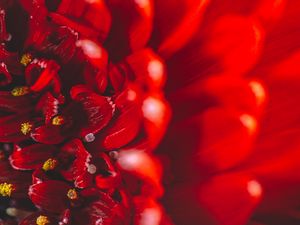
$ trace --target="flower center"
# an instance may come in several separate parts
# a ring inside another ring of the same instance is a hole
[[[31,54],[27,53],[28,54],[24,54],[21,58],[20,63],[26,67],[33,59]]]
[[[31,123],[27,122],[23,123],[21,125],[20,131],[25,135],[27,135],[32,129],[33,125]]]
[[[47,216],[40,215],[36,220],[36,224],[39,225],[45,225],[50,223],[50,221],[49,221]]]
[[[58,162],[57,161],[57,160],[50,158],[48,160],[44,162],[43,167],[42,167],[44,171],[47,171],[55,169],[55,166],[56,168]]]
[[[11,92],[12,95],[16,97],[22,96],[28,94],[30,90],[29,87],[21,86],[23,87],[15,87]]]
[[[63,116],[55,116],[52,120],[52,124],[58,126],[64,124],[65,120]]]
[[[14,189],[13,185],[5,182],[6,183],[0,183],[0,195],[4,197],[10,197],[12,193],[14,190]]]
[[[69,189],[67,195],[67,196],[70,200],[74,200],[78,199],[78,195],[75,189]]]

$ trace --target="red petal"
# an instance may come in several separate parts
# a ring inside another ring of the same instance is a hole
[[[84,72],[84,78],[87,85],[87,86],[92,87],[94,91],[98,90],[100,93],[104,93],[107,87],[108,83],[107,75],[105,70],[99,70],[89,64],[88,63],[85,67]]]
[[[9,159],[11,164],[13,168],[20,170],[29,170],[36,169],[42,166],[45,161],[50,158],[54,156],[53,155],[57,149],[53,146],[40,144],[34,144],[23,148],[19,146],[15,146],[15,148]]]
[[[111,9],[113,17],[113,22],[112,29],[108,38],[107,44],[112,55],[120,59],[125,55],[131,50],[135,51],[144,47],[147,43],[150,37],[152,31],[153,9],[153,1],[124,1],[118,0],[116,1],[110,1],[108,4]]]
[[[199,191],[200,202],[214,215],[218,222],[218,224],[231,225],[242,225],[246,224],[252,213],[260,201],[262,194],[262,188],[258,182],[254,179],[250,177],[245,175],[233,174],[228,174],[226,175],[218,176],[209,181],[203,185]]]
[[[127,144],[136,137],[141,126],[142,120],[141,110],[139,105],[131,104],[129,103],[117,113],[117,112],[113,121],[108,128],[104,130],[101,134],[104,137],[102,141],[102,146],[106,149],[110,150],[119,148]]]
[[[31,176],[30,174],[14,170],[9,164],[8,162],[0,161],[0,183],[5,183],[12,184],[14,189],[12,192],[12,197],[15,198],[26,198],[27,196],[27,191],[29,186],[31,182]]]
[[[89,172],[89,167],[91,159],[91,155],[84,147],[81,141],[79,140],[74,140],[71,142],[67,144],[70,145],[74,146],[73,149],[76,149],[76,158],[74,161],[73,166],[72,164],[73,169],[72,169],[75,182],[74,183],[76,187],[81,188],[85,188],[92,185],[93,178],[93,174]]]
[[[256,62],[261,52],[262,44],[264,40],[264,32],[260,26],[252,20],[250,20],[247,18],[236,16],[224,16],[216,21],[212,28],[210,33],[207,38],[207,42],[205,45],[205,52],[210,56],[219,58],[222,63],[223,67],[228,70],[229,73],[236,74],[243,73],[251,69]]]
[[[128,213],[121,204],[117,204],[111,197],[104,193],[98,190],[94,189],[86,189],[81,192],[81,194],[86,200],[91,199],[85,203],[85,207],[81,209],[74,209],[73,213],[74,219],[80,225],[92,225],[97,224],[97,221],[101,221],[103,225],[109,225],[114,224],[119,225],[124,224],[128,225],[128,217],[126,213]]]
[[[42,168],[41,167],[36,169],[35,169],[33,173],[32,174],[32,184],[38,184],[48,180],[50,180],[50,178]]]
[[[188,42],[199,28],[202,17],[209,2],[209,0],[190,0],[186,1],[186,0],[177,1],[176,3],[171,0],[167,1],[157,1],[157,26],[159,30],[160,40],[162,42],[159,47],[159,52],[166,57],[168,57],[188,43]],[[167,18],[164,14],[168,13]]]
[[[24,114],[26,115],[16,115],[8,116],[0,118],[1,127],[0,128],[0,141],[3,142],[17,142],[29,139],[29,133],[25,135],[21,132],[21,124],[27,122],[31,123],[29,115]]]
[[[121,170],[128,172],[142,179],[143,190],[147,196],[154,196],[156,197],[162,195],[163,190],[160,183],[161,179],[161,169],[160,165],[156,159],[149,154],[145,152],[137,150],[122,150],[119,154],[117,163]]]
[[[44,0],[38,0],[34,1],[28,0],[20,0],[21,5],[25,8],[24,9],[28,11],[29,12],[31,12],[35,10],[37,6],[37,8],[38,8],[42,6],[45,6],[44,2],[46,1]]]
[[[0,60],[4,62],[7,66],[8,71],[13,74],[20,75],[23,73],[23,69],[21,65],[21,63],[19,63],[19,55],[16,53],[8,52],[5,48],[5,46],[1,45],[0,46]]]
[[[144,121],[145,129],[147,136],[148,142],[152,149],[157,146],[161,139],[165,133],[168,124],[170,119],[171,114],[169,105],[163,97],[159,95],[155,96],[156,95],[149,95],[144,101],[142,107],[143,114],[145,119]]]
[[[112,105],[107,98],[88,91],[78,91],[78,86],[72,88],[71,93],[72,98],[76,101],[77,101],[81,104],[86,115],[87,120],[87,124],[86,125],[81,131],[81,136],[85,137],[86,135],[91,134],[95,134],[105,127],[111,119],[113,114],[113,107]]]
[[[26,80],[31,89],[32,90],[37,92],[40,91],[49,85],[49,84],[57,75],[59,69],[60,69],[59,65],[55,62],[50,60],[50,61],[41,60],[31,64],[27,67],[25,72]]]
[[[76,46],[81,48],[83,52],[83,53],[92,65],[96,68],[100,70],[105,71],[107,67],[108,59],[108,55],[105,49],[97,43],[88,39],[82,39],[76,42]]]
[[[36,110],[42,112],[45,118],[45,123],[48,124],[50,123],[52,118],[58,114],[58,107],[59,103],[58,99],[54,98],[52,94],[50,92],[46,92],[40,99],[36,106]]]
[[[42,212],[37,212],[35,213],[30,215],[23,219],[20,223],[20,225],[36,225],[37,223],[37,219],[39,216],[43,216],[47,217],[48,221],[49,221],[48,225],[57,225],[59,223],[57,218],[54,216],[48,213]]]
[[[150,198],[142,197],[135,197],[134,200],[135,215],[134,220],[134,225],[141,225],[145,223],[147,223],[150,217],[154,224],[164,225],[165,224],[161,224],[162,216],[163,216],[162,207],[154,200]]]
[[[7,112],[22,113],[27,112],[32,110],[32,106],[33,100],[32,96],[28,95],[18,96],[14,96],[10,93],[12,92],[0,92],[0,108],[3,113],[3,111]]]
[[[161,89],[164,84],[166,77],[164,65],[162,61],[159,56],[156,55],[152,50],[148,49],[144,49],[142,50],[134,53],[126,58],[126,61],[129,65],[133,72],[135,77],[134,77],[137,81],[138,82],[147,87],[150,89],[152,88],[156,88]]]
[[[107,168],[105,169],[109,174],[109,176],[105,176],[98,173],[95,178],[96,185],[101,189],[113,189],[117,187],[121,184],[121,180],[120,173],[116,171],[116,169],[108,155],[107,155],[104,153],[100,153],[100,157],[104,160]]]
[[[37,50],[45,54],[54,55],[58,57],[59,61],[63,63],[67,63],[74,55],[76,51],[76,42],[78,38],[76,34],[69,29],[68,27],[64,26],[63,27],[55,26],[44,19],[47,18],[45,11],[40,11],[45,8],[38,8],[36,15],[32,15],[32,19],[29,21],[31,22],[29,26],[31,28],[27,37],[25,44],[25,49],[32,49]]]
[[[9,36],[10,38],[9,34],[6,29],[5,11],[3,10],[1,10],[0,15],[0,41],[1,43],[9,40]]]
[[[52,180],[48,180],[46,181],[30,186],[29,191],[29,196],[33,203],[38,207],[44,210],[54,213],[59,213],[61,212],[68,207],[68,201],[67,194],[69,189],[71,189],[71,186],[63,182],[59,181]]]
[[[111,25],[111,19],[110,14],[106,6],[105,2],[101,0],[95,1],[93,3],[85,2],[78,0],[72,2],[68,0],[63,0],[60,5],[56,13],[50,13],[53,20],[57,23],[61,25],[67,26],[74,30],[78,32],[84,37],[98,38],[103,41],[106,37]]]
[[[201,135],[201,142],[199,148],[199,157],[197,161],[206,168],[221,170],[231,168],[229,167],[235,166],[243,160],[250,154],[253,140],[253,134],[256,130],[256,119],[248,115],[236,115],[221,109],[215,108],[217,109],[211,109],[204,113],[202,120],[202,131],[198,134]]]
[[[65,139],[69,134],[63,131],[61,126],[58,126],[50,124],[51,125],[46,125],[38,127],[32,131],[31,135],[32,139],[38,142],[45,144],[58,144],[64,141]]]

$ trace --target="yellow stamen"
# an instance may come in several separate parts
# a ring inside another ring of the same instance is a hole
[[[28,94],[30,90],[29,87],[23,86],[19,87],[15,87],[11,92],[12,95],[16,97],[22,96]]]
[[[27,66],[33,59],[31,54],[27,53],[28,54],[24,54],[21,58],[20,63],[25,66]]]
[[[12,193],[14,190],[14,189],[13,185],[5,182],[6,183],[0,183],[0,195],[4,197],[10,197]]]
[[[50,223],[50,221],[49,221],[47,216],[40,215],[36,220],[36,224],[39,225],[45,225]]]
[[[64,124],[65,121],[63,116],[55,116],[52,120],[52,124],[58,126]]]
[[[31,132],[33,125],[29,122],[24,122],[26,123],[22,123],[21,126],[20,131],[25,135],[26,135]]]
[[[57,161],[56,159],[49,158],[48,160],[44,162],[43,167],[42,167],[44,171],[47,171],[55,169],[55,166],[56,168],[58,162]]]
[[[69,189],[67,195],[68,198],[72,200],[74,200],[78,199],[78,195],[75,189]]]

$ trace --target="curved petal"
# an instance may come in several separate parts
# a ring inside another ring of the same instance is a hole
[[[61,127],[59,126],[54,125],[50,124],[51,125],[46,125],[38,127],[33,130],[31,134],[31,138],[37,142],[45,144],[58,144],[64,141],[67,136],[72,134],[64,133]]]
[[[161,140],[168,126],[171,115],[171,110],[167,102],[164,98],[164,97],[156,93],[157,94],[149,94],[144,100],[142,104],[142,110],[144,118],[144,124],[147,137],[147,141],[149,145],[150,149],[154,149],[158,144]]]
[[[158,28],[159,32],[160,38],[159,42],[161,42],[157,51],[161,54],[166,58],[173,54],[187,44],[188,42],[198,30],[204,13],[206,8],[210,1],[211,0],[198,0],[178,1],[174,2],[170,0],[168,1],[156,1],[157,16],[157,20],[156,24]],[[173,12],[168,14],[168,18],[164,15],[169,12]]]
[[[112,1],[108,1],[108,5],[112,12],[113,20],[112,29],[110,33],[106,44],[113,59],[118,60],[125,56],[131,51],[135,51],[144,47],[147,43],[150,37],[152,31],[153,9],[153,4],[152,0],[148,0],[144,1],[138,0],[134,1],[134,0],[127,1],[117,0]]]
[[[105,127],[108,124],[112,117],[114,112],[114,107],[108,98],[98,95],[90,91],[86,91],[78,86],[74,86],[71,91],[71,95],[74,100],[80,103],[83,108],[86,118],[87,122],[81,130],[81,137],[85,137],[90,134],[95,134]]]
[[[29,187],[29,196],[32,202],[38,207],[44,210],[54,213],[59,213],[61,212],[68,207],[68,200],[69,202],[67,195],[69,189],[71,189],[71,186],[61,181],[49,180],[39,183],[35,184]]]
[[[111,18],[110,13],[107,8],[106,4],[103,0],[91,1],[86,1],[78,0],[74,1],[66,0],[62,0],[56,12],[54,13],[50,13],[50,17],[58,24],[62,26],[67,26],[79,33],[84,37],[91,38],[96,38],[102,41],[105,39],[109,31],[111,23]]]
[[[24,114],[20,115],[17,115],[7,116],[0,118],[1,127],[0,128],[0,141],[3,142],[17,142],[29,139],[31,130],[33,125],[33,124],[30,118],[30,115]],[[22,129],[25,128],[25,130]]]
[[[125,171],[134,175],[138,177],[144,181],[142,189],[143,189],[145,195],[157,197],[162,195],[163,191],[162,187],[160,183],[161,177],[161,169],[160,165],[156,159],[149,154],[145,152],[137,150],[124,150],[119,153],[117,163],[121,170]],[[150,189],[149,187],[150,184]]]
[[[127,57],[126,56],[126,61],[130,67],[131,68],[131,72],[133,72],[134,78],[138,83],[145,86],[150,89],[158,89],[162,88],[165,82],[166,78],[166,73],[162,59],[157,55],[150,49],[142,49],[142,50],[135,52]]]
[[[46,160],[52,157],[57,149],[53,146],[51,145],[36,144],[25,147],[15,146],[15,148],[9,159],[11,164],[14,169],[23,170],[30,170],[35,169],[41,167]]]
[[[41,212],[37,212],[35,213],[30,215],[23,219],[20,223],[20,225],[36,225],[37,223],[37,221],[44,219],[46,223],[47,220],[47,224],[50,225],[54,225],[58,224],[59,219],[49,213]]]
[[[262,195],[262,187],[259,182],[250,176],[243,174],[226,174],[215,177],[203,184],[199,190],[199,197],[200,203],[204,206],[214,215],[217,220],[219,224],[223,224],[242,225],[246,223],[249,219],[252,213],[257,206],[261,199]]]
[[[85,202],[85,207],[81,209],[75,209],[73,212],[73,217],[76,222],[80,225],[90,225],[97,224],[97,221],[101,221],[102,225],[108,225],[112,224],[121,225],[121,224],[128,225],[129,223],[128,218],[126,212],[128,213],[122,205],[114,201],[111,197],[104,193],[98,190],[94,189],[86,189],[81,192],[82,196],[87,199],[92,199]]]
[[[127,144],[134,139],[137,135],[141,127],[142,121],[142,116],[140,106],[133,103],[133,105],[129,102],[121,109],[115,114],[115,117],[108,127],[101,133],[102,138],[101,144],[105,149],[110,150],[119,148]]]
[[[231,16],[227,15],[218,19],[213,25],[207,37],[206,36],[207,41],[205,45],[204,51],[208,56],[217,57],[220,61],[228,73],[237,74],[246,72],[253,67],[261,53],[262,45],[264,38],[264,31],[256,21],[240,16]]]

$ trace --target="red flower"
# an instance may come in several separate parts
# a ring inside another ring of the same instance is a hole
[[[163,224],[169,223],[163,209],[158,202],[163,193],[161,182],[162,173],[160,163],[152,153],[164,135],[170,116],[170,110],[162,91],[166,78],[163,53],[159,54],[148,43],[152,35],[154,16],[154,1],[88,1],[8,0],[0,2],[0,122],[0,141],[6,148],[1,153],[3,164],[0,174],[0,194],[5,200],[0,211],[0,217],[5,223],[34,224],[42,225],[51,224]],[[187,43],[187,39],[178,45]]]

